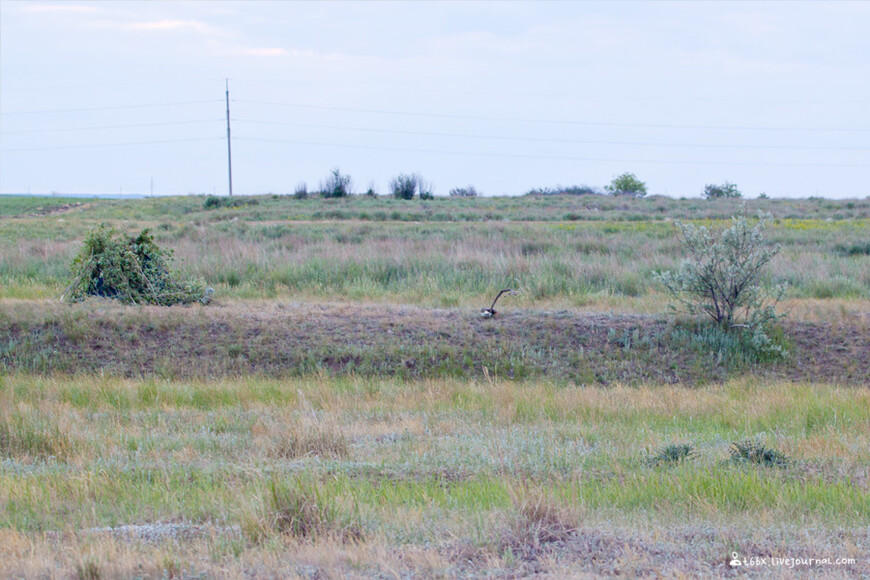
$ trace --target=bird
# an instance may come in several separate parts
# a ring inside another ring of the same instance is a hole
[[[493,301],[491,307],[481,309],[480,313],[483,318],[491,318],[495,316],[497,312],[494,308],[496,303],[501,296],[506,293],[513,294],[515,291],[509,288],[500,291]]]

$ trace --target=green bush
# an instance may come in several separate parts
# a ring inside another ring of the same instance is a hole
[[[605,186],[605,190],[612,195],[628,195],[636,197],[644,197],[647,193],[647,188],[645,183],[641,181],[632,173],[627,172],[614,178],[610,185]]]
[[[741,198],[743,196],[734,183],[726,182],[721,185],[716,185],[710,184],[706,185],[703,195],[706,199],[737,198]]]
[[[328,177],[321,184],[321,196],[329,198],[336,198],[345,197],[351,193],[352,181],[350,176],[341,174],[340,170],[337,166],[332,171]]]
[[[769,214],[760,214],[759,220],[753,224],[747,219],[745,203],[740,213],[732,217],[731,227],[717,231],[705,226],[697,226],[676,221],[681,246],[689,255],[676,271],[664,271],[653,274],[679,303],[671,308],[693,315],[708,317],[724,330],[747,329],[753,334],[753,341],[761,348],[767,347],[777,349],[767,337],[766,328],[778,319],[775,307],[786,289],[781,285],[772,296],[763,290],[761,280],[763,269],[779,251],[779,246],[767,246],[763,234],[766,223],[772,218]]]
[[[210,302],[213,290],[200,281],[179,282],[170,268],[172,259],[171,251],[160,248],[147,228],[137,237],[128,236],[109,226],[102,225],[89,232],[85,239],[83,248],[72,262],[72,282],[62,295],[62,299],[71,302],[81,301],[90,296],[112,298],[128,304],[149,304],[166,306],[181,303]]]
[[[409,200],[413,198],[420,186],[420,178],[416,175],[412,175],[400,174],[390,181],[390,189],[393,196],[398,199]]]

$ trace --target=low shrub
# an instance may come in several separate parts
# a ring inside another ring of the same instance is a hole
[[[772,344],[767,334],[772,325],[782,317],[775,310],[785,291],[785,286],[779,286],[772,295],[763,289],[762,280],[764,268],[780,250],[778,245],[769,246],[764,239],[764,229],[771,216],[762,214],[754,224],[747,218],[745,203],[738,214],[732,217],[731,227],[719,230],[676,221],[679,232],[679,243],[688,254],[677,271],[664,271],[653,274],[677,301],[679,305],[670,305],[673,310],[707,318],[726,331],[752,334],[752,340],[760,346]]]
[[[476,197],[479,195],[475,187],[471,185],[467,187],[461,188],[454,188],[449,191],[449,196],[454,197]]]
[[[222,197],[214,196],[213,195],[207,197],[203,205],[204,209],[209,210],[223,208],[230,208],[251,206],[258,205],[259,201],[255,198]]]
[[[722,185],[708,184],[706,185],[703,193],[704,198],[709,199],[737,198],[741,198],[742,194],[734,183],[726,182]]]
[[[760,442],[749,440],[732,443],[729,448],[730,460],[736,463],[750,463],[767,466],[776,467],[786,467],[790,464],[790,460],[781,452],[766,447]]]
[[[126,235],[109,226],[101,225],[87,234],[83,247],[72,263],[72,282],[62,295],[62,299],[69,302],[79,302],[90,296],[110,298],[129,304],[148,304],[165,306],[198,302],[206,304],[210,301],[214,291],[199,280],[180,282],[171,268],[172,252],[159,247],[147,228],[135,237]]]
[[[672,444],[664,447],[658,453],[647,460],[648,465],[654,466],[669,465],[679,463],[697,458],[697,454],[694,448],[691,444]]]

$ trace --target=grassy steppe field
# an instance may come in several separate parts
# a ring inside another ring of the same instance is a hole
[[[790,284],[781,308],[789,314],[772,336],[789,354],[775,361],[745,350],[743,344],[710,332],[702,322],[669,316],[667,297],[651,273],[678,266],[682,255],[671,218],[721,226],[740,208],[735,201],[637,199],[588,195],[407,201],[359,196],[336,200],[282,196],[241,197],[210,204],[202,197],[108,200],[0,198],[0,578],[177,578],[684,577],[870,577],[870,200],[751,200],[747,206],[774,214],[766,237],[783,248],[767,269],[766,285]],[[150,227],[158,243],[173,250],[182,276],[203,278],[216,291],[210,306],[123,306],[100,298],[69,306],[56,300],[69,282],[69,266],[87,231],[104,222],[133,234]],[[505,286],[521,292],[501,299],[495,319],[483,320],[477,313]],[[746,565],[730,567],[734,551]]]

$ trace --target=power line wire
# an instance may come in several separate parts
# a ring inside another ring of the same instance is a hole
[[[572,161],[599,162],[639,163],[674,165],[742,166],[785,167],[807,167],[870,168],[870,164],[791,163],[735,162],[707,161],[680,161],[648,159],[605,158],[594,157],[554,156],[501,153],[494,153],[453,150],[449,151],[441,150],[355,145],[305,141],[258,138],[250,137],[235,137],[240,141],[254,141],[297,145],[331,147],[370,150],[470,156],[501,158]]]
[[[222,136],[220,137],[196,138],[173,139],[148,141],[124,142],[63,146],[32,148],[26,148],[0,149],[0,152],[33,152],[58,150],[81,149],[107,147],[126,146],[145,145],[175,143],[206,141],[222,141],[226,138]]]
[[[742,145],[715,144],[643,142],[628,141],[590,140],[547,138],[517,137],[474,134],[435,132],[364,128],[343,126],[255,120],[234,118],[233,122],[305,128],[337,130],[391,134],[428,136],[488,140],[497,140],[542,143],[553,143],[660,147],[678,147],[732,149],[794,150],[824,150],[847,151],[870,151],[870,147],[814,146]]]
[[[133,105],[121,105],[98,107],[89,107],[62,109],[22,111],[4,112],[0,112],[0,115],[12,116],[17,115],[29,115],[80,112],[129,109],[159,107],[200,104],[223,102],[222,100],[201,100],[197,101],[184,101],[164,103],[139,104]]]
[[[624,123],[593,121],[542,119],[499,117],[404,111],[342,107],[250,100],[234,100],[234,102],[272,106],[279,106],[308,109],[364,113],[384,115],[411,116],[418,117],[507,122],[617,127],[683,129],[730,130],[773,131],[794,132],[870,132],[870,128],[835,128],[739,126],[674,124],[636,123]]]
[[[202,120],[178,121],[138,124],[97,126],[65,128],[43,129],[32,129],[5,131],[0,130],[0,134],[24,134],[39,133],[62,132],[85,131],[95,130],[116,129],[142,128],[153,127],[205,123],[214,123],[221,122],[223,119],[206,119]]]

